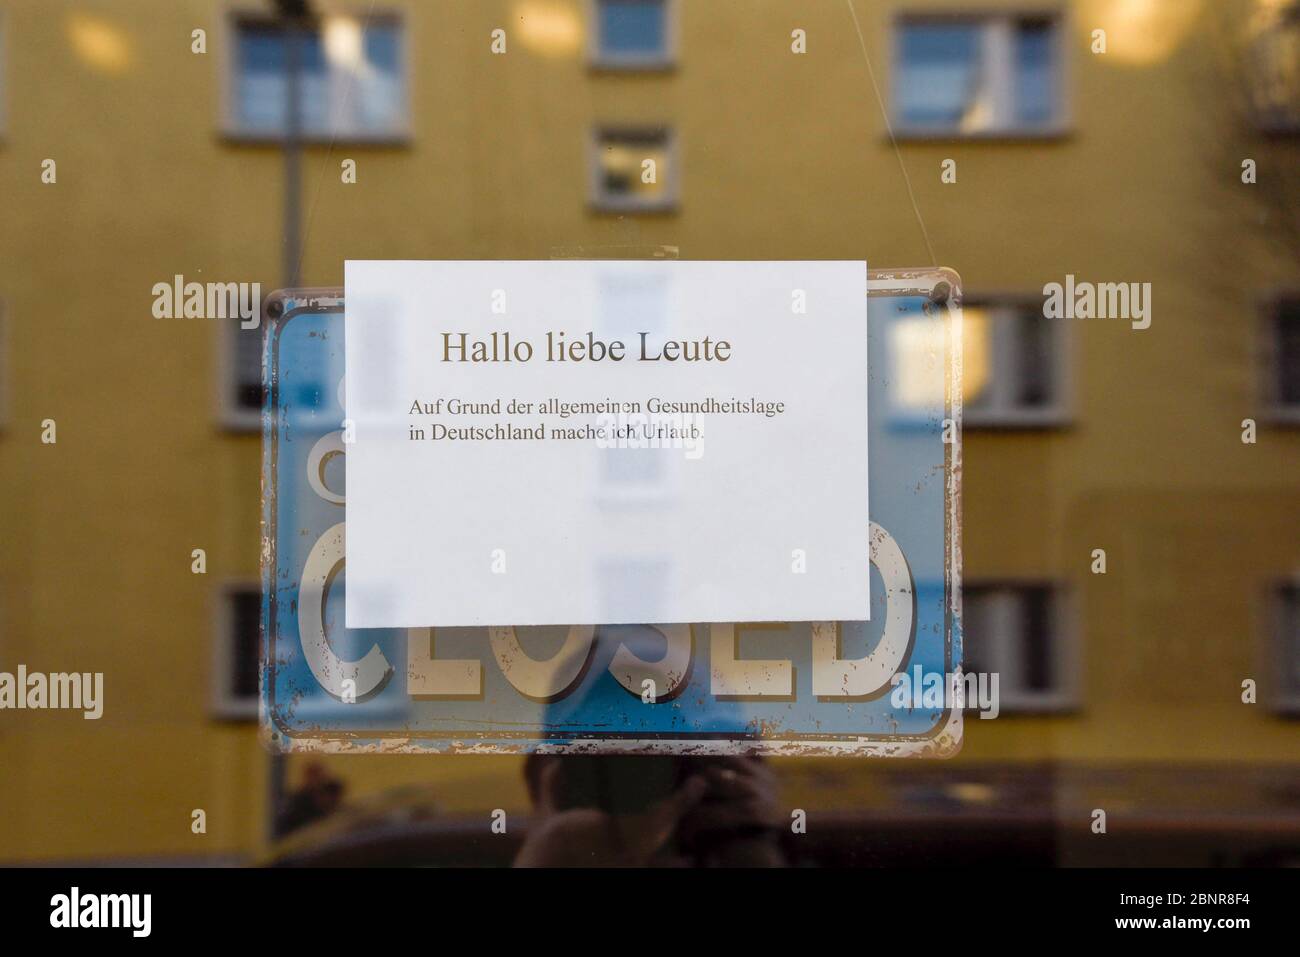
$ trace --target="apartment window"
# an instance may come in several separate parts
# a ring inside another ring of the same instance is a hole
[[[1273,299],[1266,312],[1266,332],[1269,345],[1266,371],[1267,381],[1267,397],[1275,417],[1287,421],[1300,423],[1300,294],[1292,294]]]
[[[1063,322],[1045,317],[1038,302],[1026,301],[975,303],[963,308],[963,424],[967,427],[1048,427],[1063,424],[1066,419],[1066,334]]]
[[[385,140],[403,137],[407,131],[407,97],[400,22],[395,19],[330,16],[306,26],[290,29],[285,23],[271,19],[239,17],[233,23],[234,37],[228,107],[228,128],[234,136],[273,140],[284,136],[289,117],[291,45],[298,63],[297,110],[303,136],[309,139]]]
[[[227,586],[221,591],[216,617],[216,630],[213,661],[213,710],[219,717],[237,719],[255,718],[258,714],[261,604],[261,588],[253,584]]]
[[[1275,589],[1274,600],[1273,672],[1276,682],[1276,691],[1272,696],[1274,707],[1284,713],[1300,715],[1300,579],[1281,584]]]
[[[962,596],[963,672],[998,673],[1000,707],[1005,712],[1046,712],[1066,709],[1076,704],[1074,655],[1067,636],[1069,632],[1065,618],[1063,593],[1057,585],[1044,583],[989,583],[964,586]]]
[[[897,28],[893,95],[897,130],[906,134],[958,136],[1005,135],[1038,135],[1059,132],[1063,124],[1062,48],[1058,18],[1051,16],[992,15],[985,17],[902,18]]]
[[[607,129],[597,130],[594,139],[591,179],[591,197],[594,208],[609,211],[666,211],[675,207],[677,196],[677,175],[673,136],[667,128],[625,129]]]
[[[661,69],[672,65],[673,58],[672,39],[671,0],[595,0],[592,53],[592,62],[596,67],[619,69]]]

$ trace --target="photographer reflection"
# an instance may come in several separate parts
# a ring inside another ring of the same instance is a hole
[[[779,842],[781,816],[777,806],[777,781],[769,765],[756,756],[716,755],[533,753],[528,757],[523,771],[535,817],[514,864],[520,866],[772,867],[786,864]],[[577,681],[577,690],[546,705],[545,722],[554,729],[585,724],[628,729],[633,737],[653,738],[651,718],[637,713],[641,708],[672,709],[671,699],[648,704],[630,694],[608,670],[611,658],[622,647],[649,665],[667,658],[664,635],[652,627],[620,626],[600,629]],[[695,720],[703,727],[746,727],[739,704],[715,699],[713,706]],[[686,686],[690,676],[678,676],[666,685]]]
[[[786,863],[778,841],[775,776],[761,758],[745,756],[669,757],[654,755],[532,755],[526,760],[525,777],[536,816],[514,865],[522,867],[555,866],[777,867]]]

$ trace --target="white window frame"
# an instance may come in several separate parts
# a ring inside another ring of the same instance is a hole
[[[1268,421],[1279,425],[1300,426],[1300,403],[1283,403],[1278,392],[1279,380],[1281,376],[1280,357],[1277,347],[1281,305],[1284,300],[1293,300],[1300,304],[1300,287],[1282,287],[1265,296],[1260,306],[1263,343],[1261,369],[1263,380],[1260,390]]]
[[[210,692],[210,705],[213,716],[225,720],[257,720],[259,713],[260,693],[250,700],[236,697],[229,681],[235,646],[232,633],[233,621],[231,602],[238,593],[251,592],[261,594],[260,580],[252,578],[228,579],[219,585],[214,596]]]
[[[978,579],[966,582],[964,590],[1006,590],[1003,594],[992,596],[991,623],[989,642],[984,649],[983,660],[975,663],[999,674],[999,706],[1002,713],[1062,713],[1076,710],[1080,705],[1080,660],[1076,603],[1069,587],[1059,581],[1020,579]],[[1045,692],[1022,688],[1020,678],[1023,668],[1020,652],[1022,635],[1017,626],[1018,612],[1012,593],[1025,589],[1042,587],[1051,591],[1050,632],[1052,645],[1049,650],[1051,671],[1056,681],[1054,687]],[[968,710],[977,707],[977,703],[968,702]]]
[[[588,152],[588,184],[590,209],[599,212],[628,213],[671,213],[677,210],[679,201],[681,177],[677,136],[674,127],[668,124],[641,124],[602,123],[594,126],[590,134]],[[665,137],[664,151],[668,161],[669,181],[665,184],[661,197],[657,199],[646,199],[635,196],[614,196],[604,191],[601,161],[602,144],[607,136],[634,136],[662,132]]]
[[[917,140],[957,140],[1054,139],[1067,135],[1071,127],[1070,99],[1068,92],[1070,47],[1067,41],[1070,25],[1067,11],[1058,6],[1042,7],[1029,6],[995,10],[973,11],[923,8],[898,12],[894,17],[891,29],[890,114],[895,137]],[[990,86],[996,93],[990,98],[997,113],[986,126],[974,130],[909,123],[902,118],[900,98],[900,71],[903,63],[902,27],[927,23],[934,24],[974,24],[980,27],[980,84]],[[1056,92],[1053,121],[1042,125],[1028,125],[1016,120],[1014,114],[1015,79],[1013,59],[1015,22],[1027,19],[1051,20],[1055,47],[1054,84]]]
[[[662,0],[664,11],[664,47],[663,52],[649,55],[608,52],[601,48],[600,9],[605,0],[588,0],[588,62],[591,69],[598,71],[637,72],[666,72],[675,68],[678,56],[678,0]]]
[[[977,309],[988,314],[992,340],[990,347],[990,406],[982,409],[963,404],[962,429],[1049,429],[1066,427],[1072,422],[1073,394],[1073,336],[1068,321],[1042,317],[1042,301],[1020,294],[994,294],[967,298],[962,309]],[[1017,367],[1016,341],[1011,320],[1023,312],[1032,312],[1051,328],[1053,367],[1052,372],[1055,394],[1052,403],[1037,407],[1022,406],[1013,403],[1014,388],[1020,384],[1010,379],[1001,371]]]
[[[234,143],[277,144],[284,142],[284,133],[249,129],[241,125],[236,108],[235,86],[237,78],[238,35],[241,22],[275,25],[280,21],[267,7],[250,5],[242,0],[227,7],[220,21],[218,42],[221,52],[214,58],[218,67],[219,122],[221,137]],[[407,146],[412,140],[411,118],[414,113],[411,53],[407,18],[401,10],[389,8],[371,10],[356,3],[343,3],[320,12],[327,15],[352,17],[366,23],[392,23],[398,28],[401,72],[405,108],[398,129],[383,133],[302,131],[300,138],[303,143],[315,143]]]

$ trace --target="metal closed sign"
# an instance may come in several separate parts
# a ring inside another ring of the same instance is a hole
[[[619,752],[945,755],[959,748],[963,697],[957,589],[959,574],[959,295],[954,274],[939,270],[862,274],[864,341],[842,349],[866,363],[850,378],[846,362],[827,362],[825,391],[836,403],[804,403],[816,343],[786,347],[802,369],[782,379],[771,336],[843,338],[857,302],[836,301],[841,327],[810,328],[771,309],[765,330],[722,315],[716,328],[675,323],[678,279],[658,290],[655,276],[692,273],[691,295],[708,294],[704,263],[662,273],[624,263],[594,272],[593,296],[610,295],[616,308],[545,312],[514,328],[511,349],[525,342],[568,363],[589,363],[579,374],[536,365],[522,376],[495,363],[484,380],[465,362],[480,326],[426,330],[411,341],[430,348],[414,372],[395,362],[387,383],[376,381],[387,355],[409,351],[402,327],[377,325],[362,358],[346,342],[359,308],[371,316],[420,291],[400,269],[355,306],[333,291],[290,291],[269,301],[265,345],[262,724],[267,743],[279,750],[438,752],[602,751]],[[511,538],[510,501],[539,469],[565,467],[571,474],[535,480],[548,494],[529,505],[561,511],[582,533],[565,540],[565,520],[541,521]],[[846,295],[856,282],[847,270],[798,273],[797,263],[768,286],[793,306],[798,288],[820,300]],[[714,357],[664,376],[608,360],[615,342],[626,357],[685,350],[707,336]],[[720,341],[755,364],[748,372],[716,373]],[[763,403],[783,403],[796,427],[771,427]],[[646,407],[657,396],[661,405],[701,402],[692,418]],[[347,539],[361,494],[363,550]],[[852,618],[800,620],[818,609],[852,611]],[[454,496],[440,483],[438,463],[456,471]],[[430,439],[436,428],[466,430],[467,439]],[[814,421],[841,405],[848,425]],[[700,533],[712,499],[723,516]],[[508,348],[504,340],[478,336],[484,350]],[[852,432],[840,461],[831,439]],[[516,439],[510,429],[561,430]],[[847,493],[862,466],[861,500]],[[349,555],[365,576],[349,584]],[[466,414],[446,412],[449,402],[473,405]],[[687,431],[652,442],[660,427]],[[353,452],[369,471],[353,475]],[[557,412],[565,400],[587,411]],[[718,413],[705,401],[738,405]],[[508,276],[497,289],[524,288]]]

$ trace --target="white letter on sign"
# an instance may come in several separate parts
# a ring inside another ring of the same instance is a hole
[[[737,657],[740,634],[734,624],[715,624],[710,625],[711,644],[710,649],[711,690],[714,695],[728,697],[771,696],[793,696],[793,665],[788,659],[741,660]]]
[[[340,522],[326,531],[316,543],[308,557],[301,578],[298,612],[300,638],[305,657],[320,686],[336,698],[343,699],[345,678],[354,681],[355,695],[359,701],[381,688],[393,670],[376,643],[360,662],[346,662],[335,655],[329,644],[324,625],[324,611],[330,584],[344,564],[345,544],[344,523]]]
[[[911,572],[904,555],[892,536],[873,521],[870,525],[870,560],[880,573],[885,587],[886,611],[883,633],[875,649],[863,659],[839,659],[839,625],[835,622],[815,622],[812,627],[813,691],[816,696],[856,697],[871,694],[885,686],[901,665],[911,644],[914,628],[915,593]]]
[[[626,690],[644,700],[645,682],[650,680],[654,689],[652,702],[669,700],[675,696],[690,669],[693,645],[691,625],[651,625],[666,639],[666,650],[662,659],[654,662],[646,662],[629,650],[626,644],[621,644],[608,669]]]
[[[481,663],[476,659],[435,660],[435,628],[414,628],[408,630],[408,657],[407,690],[411,696],[473,698],[480,698],[483,692]]]
[[[538,661],[524,652],[512,627],[493,627],[489,629],[489,638],[493,653],[504,675],[517,690],[526,697],[541,702],[556,700],[567,694],[582,676],[592,651],[595,628],[591,626],[571,626],[562,648],[550,660]]]

